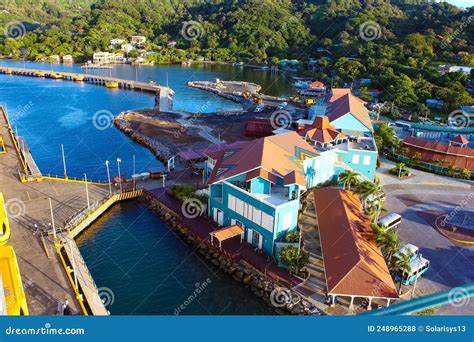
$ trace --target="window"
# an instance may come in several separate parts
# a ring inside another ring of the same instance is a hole
[[[257,224],[260,225],[261,225],[261,221],[262,213],[261,211],[254,207],[253,208],[253,212],[252,221]]]
[[[290,212],[285,214],[284,213],[282,220],[282,228],[283,230],[287,230],[291,228],[292,220],[292,213]]]
[[[228,197],[228,208],[232,210],[233,211],[237,210],[235,208],[236,204],[235,201],[236,203],[236,198],[233,196],[229,194]]]
[[[371,160],[370,156],[364,156],[363,160],[363,164],[366,165],[370,165],[370,160]]]
[[[358,164],[359,162],[360,156],[356,154],[355,153],[352,157],[352,163],[354,164]]]
[[[236,198],[236,206],[235,211],[242,216],[244,216],[243,210],[244,208],[243,204],[245,204],[241,200]]]
[[[262,211],[262,215],[261,226],[267,230],[271,232],[273,232],[273,217],[263,212]]]

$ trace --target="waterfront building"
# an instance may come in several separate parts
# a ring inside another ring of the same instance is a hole
[[[383,256],[375,241],[375,238],[370,219],[363,211],[360,199],[354,192],[335,188],[325,187],[314,191],[315,206],[318,223],[316,228],[319,232],[322,254],[324,265],[327,291],[331,304],[335,303],[338,297],[345,297],[349,299],[351,309],[357,299],[366,303],[370,311],[373,299],[382,300],[387,307],[391,302],[399,298],[396,288]]]
[[[460,169],[467,169],[474,172],[474,149],[470,148],[466,146],[467,142],[463,146],[465,147],[456,146],[449,144],[440,143],[435,141],[418,138],[410,136],[406,136],[402,141],[402,146],[408,148],[410,154],[419,153],[421,154],[421,160],[430,163],[445,163],[446,167],[450,165]]]
[[[5,206],[3,195],[0,192],[0,315],[28,315],[28,309],[20,272],[15,252],[12,246],[7,245],[10,235],[10,227]]]
[[[205,173],[209,186],[209,199],[208,208],[210,218],[221,226],[231,226],[238,225],[244,229],[244,240],[270,255],[274,255],[274,242],[280,240],[285,234],[296,229],[301,193],[307,188],[304,161],[318,156],[318,152],[295,131],[246,142],[243,142],[236,146],[215,152],[207,153],[208,159],[205,166]]]
[[[113,48],[117,45],[122,44],[126,41],[125,40],[120,38],[114,38],[110,40],[110,47]]]
[[[126,53],[129,53],[135,49],[135,47],[131,44],[122,44],[121,46],[121,50]]]
[[[308,120],[312,121],[319,116],[327,116],[334,127],[343,133],[360,132],[366,135],[372,135],[373,131],[373,127],[370,117],[369,112],[365,106],[365,101],[353,95],[350,89],[342,88],[333,88],[329,93],[323,96],[319,97],[314,105],[310,107],[308,115]]]
[[[124,55],[121,53],[116,53],[104,52],[100,51],[93,54],[93,63],[96,64],[105,64],[118,63],[122,63],[124,60]]]
[[[69,54],[68,55],[64,55],[62,58],[63,65],[64,64],[72,64],[73,62],[73,56]]]

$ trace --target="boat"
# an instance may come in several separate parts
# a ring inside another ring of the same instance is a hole
[[[110,81],[108,82],[104,85],[108,88],[117,88],[119,87],[119,83],[115,81]]]
[[[297,89],[304,89],[309,88],[310,81],[306,80],[298,80],[292,84]]]
[[[50,73],[50,78],[57,79],[61,79],[64,77],[60,74],[56,73],[52,73],[51,75]]]
[[[46,73],[44,72],[36,72],[36,77],[45,77],[46,75]]]
[[[74,81],[82,81],[84,80],[84,76],[80,75],[74,75],[73,78]]]

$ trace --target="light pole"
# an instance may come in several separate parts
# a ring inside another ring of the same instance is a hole
[[[111,183],[110,173],[109,166],[109,162],[110,161],[106,160],[106,166],[108,179],[109,187],[109,192],[110,196],[112,194]]]
[[[89,195],[88,188],[87,177],[85,173],[84,175],[86,190],[86,194],[87,204],[89,215],[90,213],[90,206]]]
[[[131,178],[133,178],[133,190],[135,190],[135,181],[136,183],[135,179],[136,177],[135,172],[136,174],[135,165],[135,155],[133,155],[133,175],[135,175]]]
[[[56,241],[56,234],[55,223],[54,219],[52,203],[51,198],[48,198],[49,200],[50,209],[51,217],[52,226],[54,241]]]
[[[122,193],[122,182],[120,169],[120,165],[121,159],[119,158],[117,158],[118,171],[119,181],[120,193]]]
[[[61,144],[62,158],[63,163],[64,175],[65,179],[69,178],[67,177],[67,173],[65,157],[64,148],[63,144]]]
[[[166,175],[165,176],[164,172],[162,176],[163,188],[165,188],[165,181]]]

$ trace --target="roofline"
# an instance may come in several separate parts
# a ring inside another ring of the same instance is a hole
[[[413,143],[406,142],[405,140],[402,140],[402,143],[407,145],[422,149],[448,155],[457,156],[467,158],[474,159],[474,156],[464,155],[459,154],[455,153],[450,153],[443,151],[436,150],[429,148],[413,144]],[[440,144],[446,146],[451,146],[449,145],[448,145]]]

